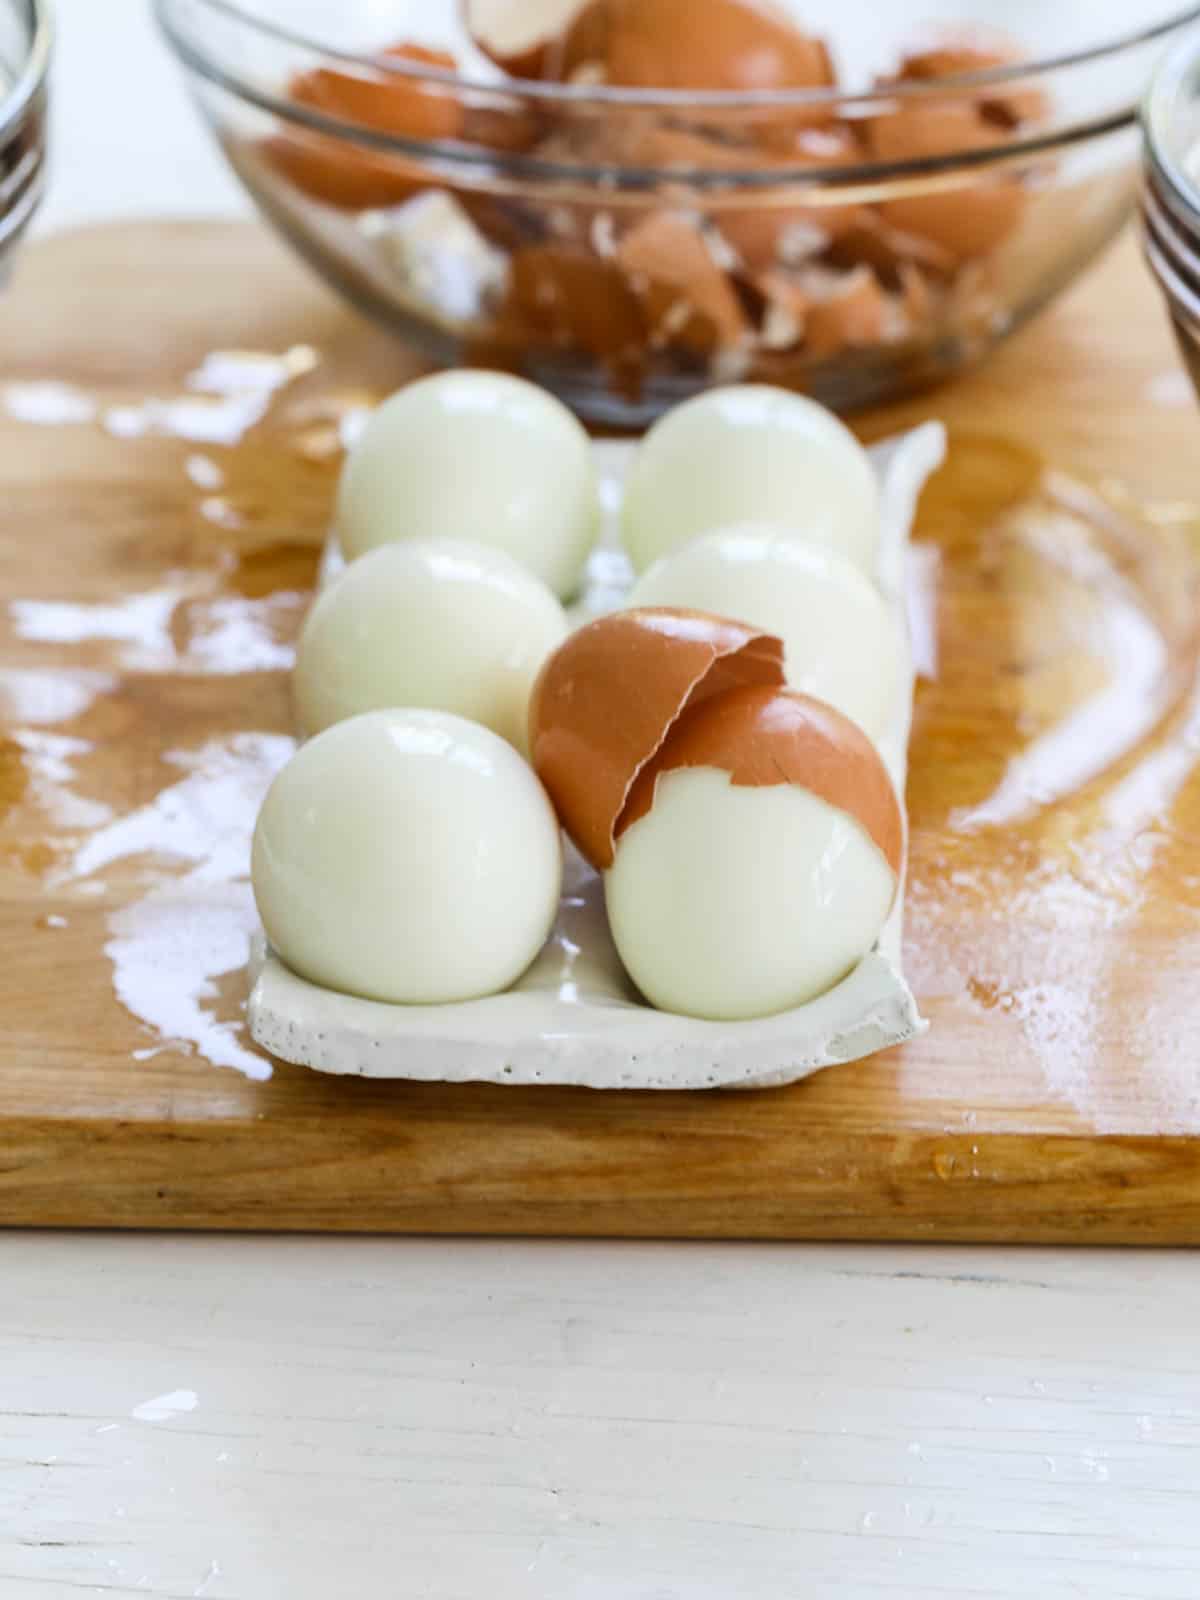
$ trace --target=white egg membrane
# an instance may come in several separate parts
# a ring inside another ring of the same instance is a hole
[[[842,982],[815,1001],[776,1016],[739,1023],[708,1022],[653,1010],[642,1001],[623,972],[607,928],[601,880],[569,849],[563,898],[552,936],[529,971],[512,990],[476,1001],[444,1006],[397,1006],[362,1000],[316,987],[292,974],[259,938],[254,945],[248,1018],[253,1039],[283,1060],[332,1074],[431,1081],[571,1085],[602,1089],[762,1088],[796,1082],[829,1065],[860,1059],[918,1036],[926,1028],[901,966],[903,897],[901,892],[876,946]],[[944,429],[935,422],[872,449],[882,488],[882,533],[877,580],[903,627],[905,623],[905,560],[919,491],[944,455]],[[587,590],[575,613],[578,621],[620,606],[633,577],[617,539],[616,512],[633,445],[605,440],[594,445],[604,483],[607,529],[589,565]],[[879,744],[900,793],[904,792],[913,685],[912,669],[896,721]],[[325,564],[326,576],[341,564],[333,549]]]

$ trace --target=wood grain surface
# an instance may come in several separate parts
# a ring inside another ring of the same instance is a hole
[[[55,238],[28,251],[0,326],[0,1223],[464,1232],[1200,1243],[1200,1003],[1200,747],[1194,498],[1199,430],[1154,293],[1129,245],[974,377],[862,422],[868,437],[938,414],[954,429],[953,457],[921,508],[915,613],[929,676],[920,693],[911,764],[912,872],[907,963],[933,1029],[914,1045],[782,1091],[739,1095],[602,1094],[334,1081],[260,1059],[242,1033],[246,837],[263,783],[288,749],[287,659],[325,529],[345,412],[414,370],[405,353],[344,312],[255,227],[243,225],[118,226]]]

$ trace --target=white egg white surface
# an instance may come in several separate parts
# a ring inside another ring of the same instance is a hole
[[[786,784],[760,788],[734,786],[726,773],[708,767],[667,772],[657,780],[653,807],[618,840],[614,863],[605,878],[606,905],[614,942],[631,977],[651,1004],[662,1010],[717,1021],[746,1021],[798,1007],[822,995],[851,971],[876,943],[896,892],[895,876],[861,823],[805,790]]]
[[[561,835],[548,798],[532,771],[507,743],[482,727],[442,712],[376,711],[339,723],[302,746],[276,778],[264,802],[254,837],[251,874],[260,917],[272,942],[294,972],[327,989],[396,1004],[442,1004],[490,994],[516,981],[541,949],[556,913],[561,891]]]
[[[575,595],[599,530],[600,516],[596,472],[587,432],[561,402],[529,382],[500,373],[452,369],[406,385],[374,411],[348,457],[340,481],[336,517],[343,553],[351,559],[378,545],[405,539],[455,538],[497,546],[543,580],[561,599]]]
[[[841,420],[808,398],[765,385],[742,385],[715,389],[687,401],[661,418],[638,446],[629,469],[622,513],[622,533],[635,570],[640,572],[683,543],[719,527],[752,521],[792,526],[800,537],[835,548],[873,575],[876,567],[880,538],[880,484],[868,453]]]
[[[787,680],[791,686],[835,706],[877,740],[893,721],[902,684],[907,691],[908,669],[905,633],[880,589],[853,563],[833,549],[795,539],[789,530],[770,524],[742,524],[701,536],[660,559],[638,580],[630,597],[631,605],[686,607],[730,616],[783,639]]]
[[[774,1086],[798,1080],[826,1066],[863,1057],[911,1038],[925,1028],[901,967],[903,899],[898,897],[876,946],[841,983],[814,1001],[770,1017],[735,1024],[684,1017],[648,1008],[628,983],[607,927],[600,879],[568,850],[564,891],[550,937],[534,964],[510,990],[458,1005],[398,1007],[360,1000],[316,986],[295,975],[259,940],[252,962],[253,987],[248,1013],[252,1035],[261,1046],[288,1061],[330,1073],[432,1081],[565,1084],[600,1088],[686,1089]],[[882,539],[874,575],[897,622],[903,617],[906,555],[916,496],[944,453],[944,430],[932,423],[870,451],[882,493]],[[616,511],[632,446],[609,440],[593,447],[601,467],[609,526],[589,565],[588,585],[575,615],[581,619],[623,604],[633,578],[616,534]],[[892,776],[903,791],[913,686],[911,672],[903,679],[893,722],[878,744]]]
[[[410,706],[449,711],[486,726],[525,754],[528,741],[528,704],[533,682],[544,660],[564,639],[569,628],[562,606],[546,586],[502,551],[459,540],[392,543],[367,552],[324,588],[311,609],[298,646],[292,689],[298,725],[308,735],[368,710]]]

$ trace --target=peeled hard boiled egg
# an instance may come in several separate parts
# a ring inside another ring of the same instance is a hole
[[[660,1009],[713,1020],[735,1021],[778,1013],[814,999],[847,975],[876,943],[897,894],[903,854],[903,820],[891,781],[875,749],[856,726],[831,708],[794,691],[749,687],[718,695],[684,713],[654,760],[643,767],[620,820],[614,860],[604,882],[612,938],[631,977],[648,1000]]]
[[[463,1001],[501,991],[532,963],[548,934],[558,907],[562,870],[560,834],[551,805],[535,775],[508,743],[476,724],[441,711],[375,711],[337,724],[303,745],[274,781],[266,797],[253,838],[252,879],[260,916],[273,948],[294,972],[320,986],[383,1002],[429,1004]]]
[[[568,634],[565,611],[548,587],[500,549],[454,540],[415,540],[376,548],[352,563],[316,600],[300,637],[293,683],[298,723],[306,736],[367,710],[404,707],[449,711],[479,723],[526,752],[530,689],[543,662]]]
[[[344,551],[351,559],[380,544],[411,539],[454,538],[474,541],[503,549],[565,599],[576,591],[599,528],[600,508],[597,479],[587,433],[564,405],[537,386],[505,374],[459,369],[420,379],[397,392],[373,414],[344,466],[338,498],[337,525]]]
[[[682,543],[721,526],[748,521],[772,522],[792,529],[809,540],[838,549],[868,572],[873,572],[878,544],[880,511],[877,479],[869,458],[850,430],[826,409],[806,398],[765,384],[720,388],[700,395],[671,411],[652,427],[637,452],[627,484],[623,512],[623,539],[638,572]]]
[[[884,732],[893,717],[904,670],[905,645],[893,616],[874,584],[847,557],[830,548],[798,540],[791,529],[761,524],[745,524],[707,534],[672,551],[643,574],[629,598],[632,606],[679,606],[728,614],[784,640],[784,668],[788,685],[825,701],[857,722],[874,739]]]

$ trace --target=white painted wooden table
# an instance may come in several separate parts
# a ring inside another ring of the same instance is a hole
[[[989,1251],[0,1234],[0,1600],[73,1600],[81,1594],[264,1600],[849,1600],[922,1596],[1190,1600],[1200,1594],[1200,1269],[1193,1255]],[[198,129],[150,33],[142,0],[59,0],[58,166],[43,229],[120,212],[235,212],[241,202]]]

